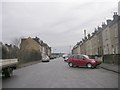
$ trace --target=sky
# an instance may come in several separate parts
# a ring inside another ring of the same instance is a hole
[[[96,27],[97,28],[99,26],[108,19],[113,19],[113,14],[114,12],[118,12],[118,2],[119,0],[73,0],[3,0],[0,4],[0,17],[2,20],[0,27],[2,27],[1,31],[2,41],[4,43],[12,43],[13,40],[17,38],[26,37],[38,37],[46,43],[51,47],[52,47],[52,52],[62,52],[69,53],[73,46],[78,42],[84,37],[84,28],[87,32],[87,34],[92,33]]]

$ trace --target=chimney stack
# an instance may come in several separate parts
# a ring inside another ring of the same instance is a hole
[[[96,27],[94,32],[96,33],[97,31]]]
[[[109,25],[110,24],[112,20],[108,19],[109,20],[105,20],[107,21],[107,25]]]
[[[105,28],[106,26],[105,22],[102,23],[102,28]]]
[[[88,33],[88,40],[91,36],[90,33],[89,35]]]
[[[113,19],[116,20],[118,19],[118,15],[117,12],[114,12]]]
[[[102,28],[98,26],[97,30],[98,28],[98,31],[102,29]]]

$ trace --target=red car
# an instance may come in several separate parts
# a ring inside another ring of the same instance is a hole
[[[94,68],[102,63],[101,62],[101,61],[96,60],[94,59],[90,59],[89,56],[85,55],[75,54],[77,55],[72,55],[68,60],[68,65],[71,67],[80,66],[78,67],[83,66],[85,66],[89,68]]]

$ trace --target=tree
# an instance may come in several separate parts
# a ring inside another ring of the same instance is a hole
[[[8,52],[5,46],[3,44],[2,46],[2,59],[7,59],[9,55],[8,56]]]
[[[11,45],[14,45],[19,48],[19,47],[21,40],[22,37],[18,37],[20,38],[14,38],[11,43],[13,44]]]

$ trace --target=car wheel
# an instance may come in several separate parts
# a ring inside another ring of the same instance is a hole
[[[88,63],[87,66],[89,68],[93,68],[92,64],[90,63]]]
[[[73,67],[73,63],[72,64],[71,62],[67,64],[71,67]]]

